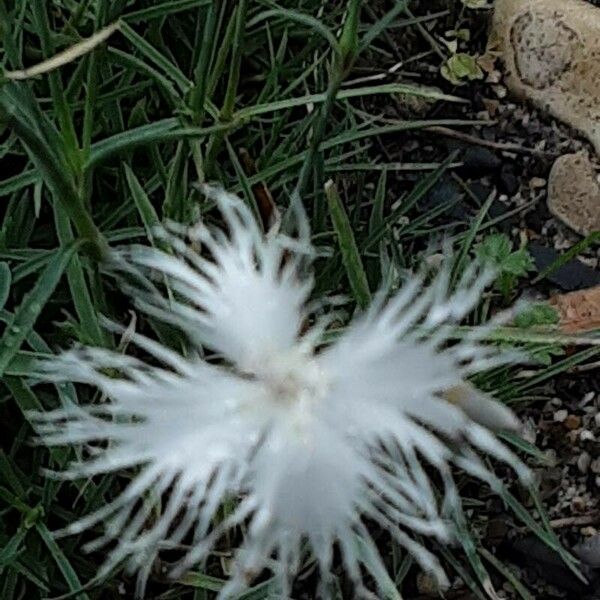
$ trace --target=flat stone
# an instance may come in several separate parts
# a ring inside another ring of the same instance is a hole
[[[588,235],[593,232],[600,231],[600,185],[594,165],[585,151],[566,155],[557,159],[552,168],[549,178],[547,204],[551,213],[575,231],[583,235]]]
[[[547,275],[546,279],[567,291],[586,289],[600,284],[600,271],[589,266],[576,259],[572,259]],[[541,271],[552,264],[561,257],[561,254],[553,248],[545,246],[533,242],[528,245],[528,249],[534,260],[536,268]]]
[[[600,86],[600,9],[583,0],[496,0],[491,43],[499,46],[506,70],[506,85],[513,94],[534,104],[582,133],[594,144],[596,150],[600,155],[600,104],[597,99]]]

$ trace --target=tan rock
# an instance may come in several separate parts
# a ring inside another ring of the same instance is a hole
[[[550,212],[574,230],[583,235],[588,235],[593,232],[600,231],[600,185],[595,167],[586,151],[562,156],[555,161],[549,177],[547,202]]]
[[[515,95],[528,100],[567,124],[579,130],[595,145],[596,150],[600,155],[600,103],[598,99],[600,88],[600,9],[583,0],[497,0],[494,16],[494,25],[491,39],[499,45],[506,70],[506,84]]]
[[[594,330],[600,328],[600,285],[595,287],[565,294],[557,295],[551,298],[549,303],[556,308],[559,314],[559,326],[562,331],[569,333],[579,333]]]

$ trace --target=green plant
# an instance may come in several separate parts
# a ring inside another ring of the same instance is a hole
[[[474,249],[477,257],[497,270],[497,276],[495,285],[507,301],[513,296],[519,279],[525,277],[534,267],[533,259],[524,246],[517,250],[513,250],[513,244],[505,234],[493,234],[488,236]]]

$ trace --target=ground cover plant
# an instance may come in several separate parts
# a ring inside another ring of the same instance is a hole
[[[314,301],[335,297],[335,319],[325,332],[331,341],[341,335],[354,313],[367,307],[378,289],[396,290],[409,272],[438,262],[444,239],[452,244],[454,259],[450,282],[456,284],[475,257],[495,264],[498,277],[456,334],[457,341],[520,297],[536,267],[526,246],[505,223],[522,215],[522,205],[498,213],[495,190],[470,187],[464,147],[437,143],[454,132],[478,135],[488,123],[473,107],[472,88],[484,74],[472,64],[481,47],[486,18],[484,3],[395,1],[357,2],[222,0],[36,2],[0,0],[0,321],[0,598],[132,598],[137,578],[119,565],[97,578],[105,550],[80,551],[101,529],[55,540],[52,533],[114,500],[136,473],[132,469],[71,483],[46,476],[45,469],[60,471],[82,451],[34,444],[33,412],[101,401],[96,390],[67,383],[39,384],[38,361],[75,343],[127,352],[132,331],[141,331],[182,354],[190,349],[178,328],[138,312],[103,261],[109,248],[134,242],[163,248],[154,226],[167,220],[193,225],[200,217],[216,223],[223,221],[201,184],[214,183],[241,197],[267,232],[274,224],[292,231],[300,205],[306,211],[315,253]],[[521,411],[549,393],[546,387],[576,367],[594,363],[600,351],[594,337],[561,335],[553,327],[556,314],[543,302],[489,334],[500,348],[518,347],[532,362],[526,371],[500,365],[476,376],[473,383]],[[465,511],[456,515],[457,544],[423,541],[442,561],[455,591],[467,590],[476,598],[493,598],[507,581],[515,598],[535,597],[485,534],[491,499],[471,477],[456,473]],[[232,572],[232,554],[243,534],[237,530],[221,542],[205,563],[173,581],[165,576],[169,554],[147,565],[147,598],[214,598]],[[503,516],[515,531],[529,532],[557,555],[577,582],[580,568],[553,530],[535,486],[523,487],[503,466],[497,469],[507,482],[500,494]],[[373,522],[372,535],[388,571],[367,568],[366,583],[378,596],[393,598],[439,594],[411,557]],[[307,552],[291,595],[295,598],[314,598],[318,587],[315,561]],[[265,571],[238,597],[259,599],[280,596],[278,582]],[[508,432],[502,440],[535,468],[548,458],[531,443]],[[340,563],[329,589],[330,597],[352,597],[353,588]],[[538,274],[542,296],[548,279],[565,260],[560,259]],[[363,564],[374,566],[373,548],[361,547]],[[124,326],[124,332],[104,327],[104,317]],[[592,235],[576,248],[577,253],[593,245]],[[235,507],[225,505],[218,517],[223,520]]]

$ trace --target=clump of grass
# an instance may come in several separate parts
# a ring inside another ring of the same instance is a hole
[[[343,294],[340,323],[380,285],[396,287],[404,270],[413,266],[445,207],[417,212],[418,202],[451,166],[454,156],[437,164],[409,164],[376,158],[373,143],[405,132],[435,126],[469,126],[473,121],[450,119],[385,119],[364,109],[367,97],[384,104],[409,95],[452,104],[458,98],[390,77],[381,81],[368,79],[393,65],[393,40],[410,31],[420,32],[421,21],[405,11],[407,1],[397,0],[371,8],[353,0],[346,2],[244,0],[115,1],[33,3],[0,0],[0,158],[2,162],[0,246],[0,374],[0,596],[5,599],[66,595],[77,598],[116,597],[129,577],[118,571],[99,582],[95,578],[99,556],[80,554],[81,539],[55,540],[50,533],[111,500],[123,488],[126,474],[68,485],[42,476],[41,468],[60,469],[71,457],[69,452],[32,447],[28,413],[89,399],[90,391],[68,385],[36,386],[34,361],[76,341],[115,349],[124,343],[100,327],[100,314],[125,323],[130,306],[101,269],[109,245],[145,240],[158,245],[151,232],[154,224],[170,218],[189,224],[212,208],[199,191],[198,182],[215,181],[241,196],[260,215],[257,186],[263,186],[283,214],[283,227],[291,224],[293,211],[306,210],[319,254],[316,295]],[[150,579],[160,597],[207,598],[223,585],[230,547],[226,547],[204,568],[166,586],[157,564]],[[476,533],[461,523],[464,554],[444,548],[445,557],[479,598],[490,592],[490,578],[479,554]],[[511,402],[570,366],[597,356],[597,345],[542,368],[533,378],[508,382],[504,371],[491,372],[485,382]],[[569,560],[545,520],[537,520],[507,491],[504,500],[532,530]],[[475,237],[492,226],[485,204],[474,224],[455,228],[458,253],[470,254]],[[410,559],[393,549],[388,558],[395,578],[378,582],[394,598],[410,568]],[[149,318],[137,326],[151,330],[166,346],[185,347],[178,333]],[[391,188],[391,173],[413,169],[430,171],[403,190]],[[264,580],[243,597],[268,598],[273,583]],[[67,59],[32,72],[26,70],[70,48]],[[115,24],[111,36],[92,48],[80,44]],[[509,332],[517,342],[543,345],[526,331]],[[345,85],[359,64],[362,83]],[[253,171],[242,158],[242,149],[253,160]],[[490,304],[484,300],[479,317],[484,320]],[[338,194],[326,181],[339,179]],[[572,340],[550,340],[563,346]]]

